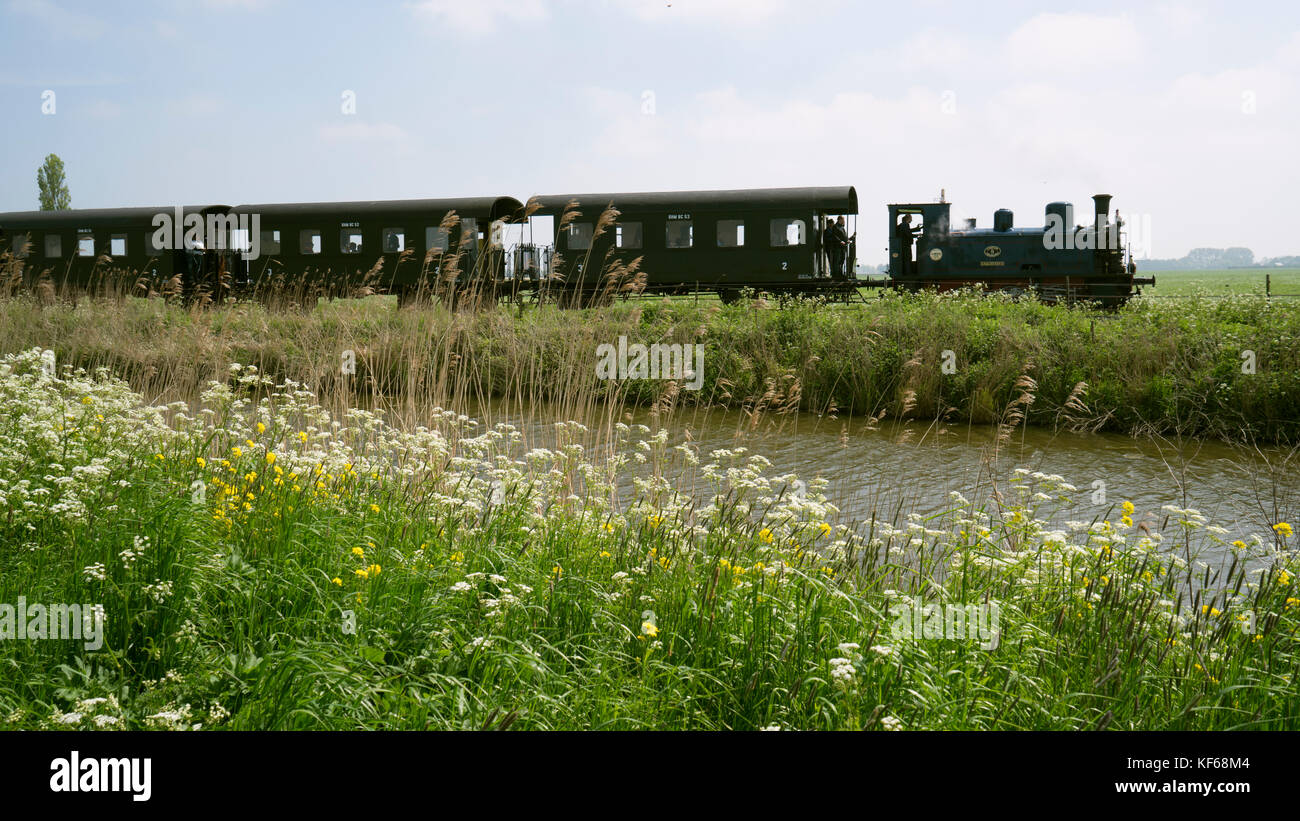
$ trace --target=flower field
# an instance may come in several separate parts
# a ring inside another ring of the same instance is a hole
[[[306,387],[237,365],[202,393],[202,402],[152,406],[108,370],[55,369],[37,348],[0,363],[0,602],[89,603],[102,620],[102,646],[17,633],[0,617],[0,727],[15,729],[967,729],[1300,729],[1300,562],[1289,522],[1255,535],[1218,528],[1194,510],[1172,509],[1161,533],[1134,526],[1125,504],[1101,519],[1049,530],[1045,515],[1078,492],[1065,478],[1020,470],[1000,480],[996,505],[979,509],[955,493],[950,511],[924,520],[845,522],[812,480],[801,493],[762,456],[740,448],[703,453],[642,426],[619,425],[600,455],[580,444],[579,425],[560,422],[544,449],[505,424],[484,430],[461,414],[431,410],[425,426],[394,426],[370,411],[329,412]],[[954,638],[932,614],[996,606],[996,636]],[[1183,548],[1190,533],[1222,543],[1230,559],[1209,566]]]

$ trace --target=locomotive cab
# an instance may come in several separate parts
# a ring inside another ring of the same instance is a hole
[[[907,281],[917,280],[929,273],[930,263],[942,260],[949,240],[950,203],[927,203],[923,204],[892,204],[888,206],[890,231],[889,258],[889,274],[892,279]]]

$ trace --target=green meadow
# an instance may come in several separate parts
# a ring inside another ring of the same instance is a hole
[[[1293,298],[1300,298],[1300,269],[1293,268],[1167,271],[1143,271],[1139,262],[1139,275],[1156,277],[1156,286],[1143,287],[1143,293],[1158,296],[1224,295],[1229,294],[1265,294],[1267,276],[1268,292],[1274,295],[1288,295]]]

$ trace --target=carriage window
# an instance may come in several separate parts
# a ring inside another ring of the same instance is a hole
[[[340,252],[347,254],[361,253],[363,243],[361,230],[358,228],[345,228],[340,231]]]
[[[744,220],[719,220],[717,224],[717,247],[744,247]]]
[[[666,248],[691,248],[693,243],[693,231],[692,220],[688,219],[676,220],[669,219],[666,226]]]
[[[227,246],[229,249],[243,253],[247,253],[251,251],[251,235],[249,229],[235,228],[230,230]]]
[[[110,236],[110,255],[115,257],[122,256],[126,256],[127,252],[127,236],[124,234],[115,234]]]
[[[28,245],[30,241],[30,236],[25,233],[20,233],[13,236],[11,242],[11,248],[12,252],[16,258],[23,258],[27,257],[29,252]]]
[[[61,257],[61,236],[57,234],[46,234],[44,238],[44,246],[45,256],[49,258],[57,258]]]
[[[319,254],[321,250],[321,232],[317,229],[304,229],[300,231],[300,253],[304,255],[312,255]]]
[[[586,250],[591,247],[593,228],[593,224],[575,222],[567,225],[567,249],[572,250]]]
[[[92,234],[78,234],[77,247],[78,245],[77,256],[94,256],[94,239]]]
[[[279,230],[260,231],[260,249],[261,254],[277,255],[281,253],[281,242]]]
[[[478,223],[476,218],[461,218],[461,235],[460,242],[462,246],[468,245],[481,238],[478,229]]]
[[[386,253],[397,253],[406,250],[404,229],[400,228],[385,228],[383,231],[383,251]]]
[[[164,249],[159,245],[155,245],[156,241],[155,232],[145,232],[143,245],[145,246],[147,257],[158,257]]]
[[[641,249],[643,245],[643,227],[641,222],[616,223],[615,230],[615,244],[618,249]]]
[[[802,245],[806,243],[806,223],[801,219],[776,218],[771,220],[770,227],[770,239],[772,247],[778,247]]]
[[[344,229],[338,232],[338,248],[340,253],[361,253],[361,229],[356,229],[356,226],[351,229]]]
[[[449,246],[449,236],[447,231],[439,226],[434,227],[426,227],[425,233],[426,239],[426,247],[430,250],[446,251]]]

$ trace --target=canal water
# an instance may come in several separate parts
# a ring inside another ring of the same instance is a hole
[[[860,419],[835,419],[807,414],[766,415],[756,421],[742,411],[680,409],[668,418],[640,408],[621,412],[617,420],[669,430],[669,443],[697,446],[702,462],[713,449],[743,447],[772,461],[771,475],[794,473],[806,482],[818,477],[827,480],[826,497],[841,510],[841,522],[901,521],[910,513],[929,515],[950,509],[953,490],[979,504],[988,501],[995,479],[1006,499],[1009,478],[1017,467],[1059,476],[1077,488],[1071,505],[1050,510],[1050,521],[1062,527],[1069,521],[1118,520],[1123,501],[1135,504],[1134,520],[1170,539],[1178,531],[1165,506],[1197,509],[1210,523],[1230,531],[1219,538],[1229,542],[1256,534],[1272,542],[1272,524],[1285,520],[1300,528],[1300,450],[1273,448],[1248,449],[1214,441],[1171,441],[1111,434],[1054,432],[1040,428],[1018,428],[1000,443],[995,428],[883,422],[877,426]],[[512,423],[522,430],[530,447],[554,445],[554,420],[576,417],[537,407],[515,413],[500,403],[490,402],[478,408],[480,420]],[[592,443],[599,443],[601,419],[579,419],[593,428]],[[1223,553],[1208,542],[1202,546],[1210,553]]]

